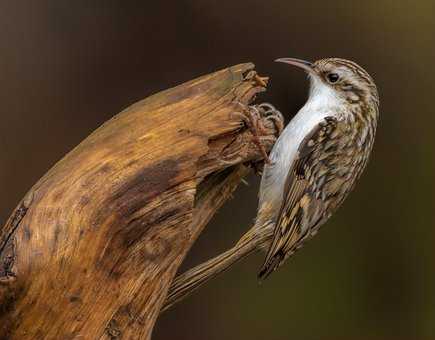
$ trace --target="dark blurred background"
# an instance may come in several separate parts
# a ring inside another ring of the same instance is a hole
[[[0,0],[0,225],[4,222],[25,192],[58,160],[97,127],[129,104],[154,93],[207,73],[241,62],[253,61],[261,74],[271,76],[270,90],[259,99],[273,103],[290,119],[305,102],[308,82],[302,72],[272,62],[277,57],[298,57],[312,60],[323,57],[336,56],[352,59],[364,66],[375,78],[381,96],[381,120],[374,152],[367,170],[355,191],[319,235],[269,280],[260,286],[255,278],[263,256],[254,256],[213,281],[190,298],[160,318],[154,332],[155,339],[435,339],[434,168],[434,77],[434,1],[288,1],[214,1],[202,0],[154,1],[12,1]],[[202,235],[183,267],[189,267],[229,247],[250,225],[256,211],[258,179],[252,176],[249,187],[241,188]]]

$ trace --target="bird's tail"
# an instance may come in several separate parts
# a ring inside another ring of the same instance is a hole
[[[222,273],[232,265],[254,252],[262,248],[263,244],[267,241],[267,236],[264,232],[260,234],[253,229],[250,229],[239,241],[235,246],[214,258],[199,265],[176,277],[169,289],[168,295],[162,310],[163,311],[167,310],[175,304],[183,299],[206,282],[220,273]]]

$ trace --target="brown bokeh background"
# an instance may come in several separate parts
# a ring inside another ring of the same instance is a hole
[[[312,59],[330,56],[346,57],[357,61],[371,73],[378,84],[381,100],[381,119],[373,156],[366,172],[355,191],[319,235],[285,266],[260,287],[255,276],[263,258],[255,255],[214,281],[158,320],[153,339],[435,339],[434,168],[434,61],[435,51],[433,15],[435,8],[433,0],[405,1],[292,1],[288,0],[250,1],[181,0],[169,2],[64,0],[12,1],[0,0],[0,225],[4,222],[21,197],[53,164],[98,126],[128,105],[151,94],[224,67],[246,61],[254,61],[260,73],[271,76],[270,90],[260,98],[272,102],[290,119],[304,103],[308,83],[301,72],[272,62],[274,58],[291,56]],[[249,226],[255,215],[258,178],[251,177],[249,187],[242,187],[218,215],[194,247],[183,267],[189,267],[230,246]]]

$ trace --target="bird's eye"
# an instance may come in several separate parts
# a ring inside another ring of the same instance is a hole
[[[331,83],[336,83],[339,79],[340,78],[338,74],[336,73],[329,73],[327,76],[328,81]]]

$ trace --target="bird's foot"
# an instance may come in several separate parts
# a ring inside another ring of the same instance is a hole
[[[263,103],[258,105],[258,107],[262,112],[263,110],[263,114],[262,114],[266,121],[271,121],[274,125],[277,130],[277,135],[279,136],[282,132],[284,128],[284,118],[281,112],[275,108],[272,104],[267,103]]]
[[[261,136],[267,131],[263,124],[264,117],[260,111],[259,106],[247,106],[242,104],[238,102],[237,105],[241,108],[241,112],[234,112],[233,114],[241,119],[245,124],[251,133],[254,144],[256,144],[266,163],[270,164],[271,162],[263,144],[262,144],[260,135]],[[269,120],[269,116],[265,118]]]
[[[247,133],[238,134],[236,138],[233,142],[226,146],[221,155],[220,160],[223,164],[228,166],[244,162],[248,159],[254,170],[257,174],[261,174],[264,163],[269,165],[272,163],[266,152],[275,142],[277,138],[282,131],[284,126],[284,120],[282,115],[273,105],[266,103],[249,106],[236,101],[237,109],[231,113],[232,119],[241,122],[249,132]],[[257,150],[259,150],[264,162],[259,159]],[[252,148],[252,142],[256,146]]]

